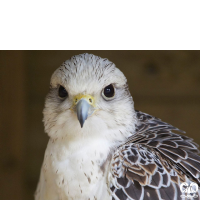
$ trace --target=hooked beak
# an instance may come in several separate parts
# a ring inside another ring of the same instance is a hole
[[[85,121],[88,117],[88,116],[92,115],[95,109],[94,102],[94,98],[92,96],[88,95],[77,95],[74,99],[75,109],[76,114],[77,112],[77,117],[80,123],[81,127],[82,128]]]

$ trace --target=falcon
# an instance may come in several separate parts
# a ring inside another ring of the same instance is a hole
[[[90,54],[82,54],[73,57],[66,61],[53,73],[50,83],[50,91],[46,98],[43,119],[45,130],[49,137],[49,141],[45,153],[39,181],[35,195],[35,200],[154,200],[167,200],[188,199],[188,195],[195,193],[194,199],[199,199],[200,173],[200,159],[198,145],[190,138],[178,133],[183,133],[183,131],[148,114],[138,111],[134,109],[134,103],[129,91],[126,78],[122,72],[113,63],[106,59]],[[187,193],[190,184],[196,185],[196,188],[190,188],[190,192]],[[182,194],[184,188],[186,193]],[[181,183],[183,188],[180,190]]]

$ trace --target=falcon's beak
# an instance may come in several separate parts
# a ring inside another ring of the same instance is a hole
[[[74,107],[75,112],[77,112],[77,117],[80,123],[81,127],[82,128],[85,121],[88,117],[88,116],[92,115],[93,111],[94,113],[95,107],[94,97],[93,97],[89,95],[84,95],[80,94],[74,97],[74,103],[75,107]]]

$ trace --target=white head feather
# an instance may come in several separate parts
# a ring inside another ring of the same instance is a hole
[[[128,89],[127,81],[123,73],[111,62],[107,59],[103,59],[97,56],[89,54],[83,54],[75,56],[64,62],[53,74],[51,78],[51,84],[50,91],[46,99],[44,111],[44,118],[45,130],[52,139],[63,137],[67,137],[69,140],[73,138],[76,139],[91,138],[94,136],[100,138],[106,137],[109,140],[116,142],[123,140],[129,136],[130,134],[134,132],[136,120],[133,101]],[[95,99],[97,111],[92,114],[86,121],[82,129],[81,128],[75,112],[71,108],[73,104],[73,100],[74,96],[80,94],[92,95]],[[112,100],[106,101],[102,96],[102,91],[106,86],[112,84],[115,88],[115,96]],[[68,97],[62,101],[58,95],[58,89],[61,84],[68,92]]]

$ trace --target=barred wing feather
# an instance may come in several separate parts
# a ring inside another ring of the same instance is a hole
[[[136,128],[136,133],[128,139],[126,143],[120,146],[115,152],[111,162],[112,180],[112,185],[110,189],[112,193],[112,200],[143,200],[141,199],[149,200],[158,200],[162,199],[169,200],[183,200],[181,197],[180,184],[183,182],[196,182],[200,187],[200,159],[198,145],[194,143],[192,139],[184,135],[180,135],[173,132],[175,131],[184,132],[164,122],[159,119],[136,110],[138,120],[138,124]]]

